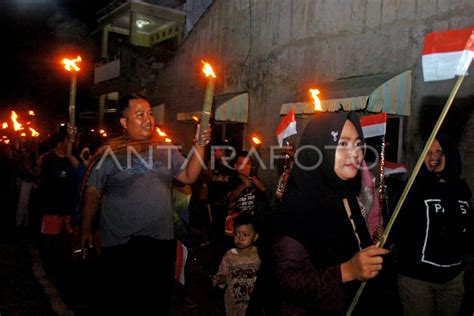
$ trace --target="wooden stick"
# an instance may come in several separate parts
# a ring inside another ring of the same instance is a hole
[[[429,150],[447,114],[465,76],[459,76],[434,127],[415,166],[413,171],[402,194],[378,244],[379,249],[383,247],[387,239],[393,225],[411,188]],[[364,281],[360,286],[346,314],[347,316],[351,315],[363,291],[366,282]]]

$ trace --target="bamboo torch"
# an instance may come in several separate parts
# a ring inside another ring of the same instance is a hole
[[[69,59],[65,58],[60,62],[65,65],[65,69],[71,73],[70,91],[69,104],[69,122],[71,127],[75,127],[75,116],[76,98],[77,76],[77,72],[81,69],[75,64],[82,61],[82,57],[78,56],[77,55],[76,59]]]
[[[206,76],[208,78],[202,110],[200,125],[200,130],[198,142],[199,145],[203,146],[207,145],[204,139],[204,131],[208,128],[212,107],[212,103],[216,76],[210,64],[206,62],[202,61],[204,65],[202,69],[203,72]]]

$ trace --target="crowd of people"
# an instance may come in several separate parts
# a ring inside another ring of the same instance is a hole
[[[386,265],[393,262],[400,308],[401,315],[467,315],[473,312],[465,293],[472,290],[473,276],[464,272],[465,254],[473,251],[472,240],[473,218],[470,189],[461,176],[460,154],[444,133],[437,136],[405,203],[393,234],[384,249],[377,246],[384,225],[375,179],[364,160],[365,141],[356,112],[317,113],[307,124],[296,147],[286,149],[287,161],[276,190],[270,189],[257,173],[256,162],[247,151],[238,151],[231,161],[227,155],[229,145],[221,140],[212,142],[213,151],[209,154],[212,130],[195,131],[193,153],[187,157],[175,146],[170,146],[155,131],[155,122],[149,101],[144,96],[131,95],[120,98],[118,109],[123,136],[103,142],[72,127],[61,129],[50,137],[49,146],[22,156],[20,166],[19,196],[16,221],[18,226],[26,225],[40,232],[42,257],[47,271],[53,271],[67,260],[84,260],[93,256],[99,259],[102,273],[96,285],[102,295],[95,309],[100,314],[119,313],[169,315],[175,279],[179,282],[177,258],[182,258],[181,246],[191,248],[190,237],[198,238],[196,245],[209,250],[214,268],[209,284],[224,289],[225,312],[229,315],[344,315],[362,281],[369,281],[366,297],[379,298],[386,283],[380,281]],[[368,315],[382,314],[373,300],[363,299],[354,313]],[[201,136],[206,145],[196,142]]]

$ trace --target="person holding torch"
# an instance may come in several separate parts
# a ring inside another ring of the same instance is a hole
[[[173,178],[185,184],[193,183],[198,177],[202,168],[199,160],[204,158],[204,147],[210,140],[210,127],[202,135],[203,142],[195,145],[195,153],[185,164],[185,159],[176,147],[168,145],[155,131],[155,122],[149,101],[144,96],[134,95],[126,95],[119,100],[118,111],[121,115],[120,123],[125,132],[124,136],[112,141],[101,150],[89,167],[90,174],[86,180],[81,217],[81,231],[80,236],[81,250],[84,254],[93,244],[91,223],[101,207],[100,229],[104,277],[103,300],[101,314],[144,314],[169,315],[175,266],[176,244],[174,236],[170,186]],[[194,138],[198,140],[199,127]]]

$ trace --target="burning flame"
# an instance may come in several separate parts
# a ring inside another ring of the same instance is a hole
[[[192,116],[192,118],[195,122],[199,122],[199,118],[196,116]]]
[[[100,128],[99,133],[102,134],[106,133],[104,129],[101,129]]]
[[[322,111],[321,102],[317,95],[321,92],[317,89],[310,89],[309,92],[311,93],[312,97],[314,100],[315,107],[314,108],[315,111]]]
[[[158,136],[165,137],[168,135],[166,133],[162,131],[159,127],[156,127],[156,132],[160,135]]]
[[[15,111],[12,111],[11,114],[11,119],[13,123],[14,129],[16,131],[22,130],[24,129],[22,125],[17,120],[18,116]]]
[[[10,142],[9,138],[8,140],[7,138],[4,142],[5,144],[9,144]]]
[[[165,142],[168,143],[172,143],[172,140],[169,138],[165,138]]]
[[[210,64],[206,62],[202,61],[201,61],[204,65],[202,69],[202,70],[206,77],[210,77],[216,78],[216,76]]]
[[[2,128],[5,129],[9,128],[8,127],[8,123],[7,122],[3,122],[2,124]]]
[[[257,136],[253,136],[252,139],[253,143],[256,145],[260,145],[262,142]]]
[[[2,136],[3,139],[7,139],[8,137],[4,135],[5,136]]]
[[[34,116],[35,116],[35,112],[31,110],[29,111],[29,115]]]
[[[20,135],[20,136],[25,137],[26,137],[26,133],[22,132]]]
[[[80,69],[76,64],[76,62],[81,62],[82,60],[83,59],[79,56],[77,56],[76,59],[69,59],[65,58],[60,62],[65,65],[65,69],[68,71],[79,71]]]
[[[30,127],[29,128],[30,132],[31,130],[31,136],[34,137],[38,137],[40,134],[34,129]]]
[[[102,135],[100,136],[104,137],[108,137],[108,134],[105,132],[100,134]]]

